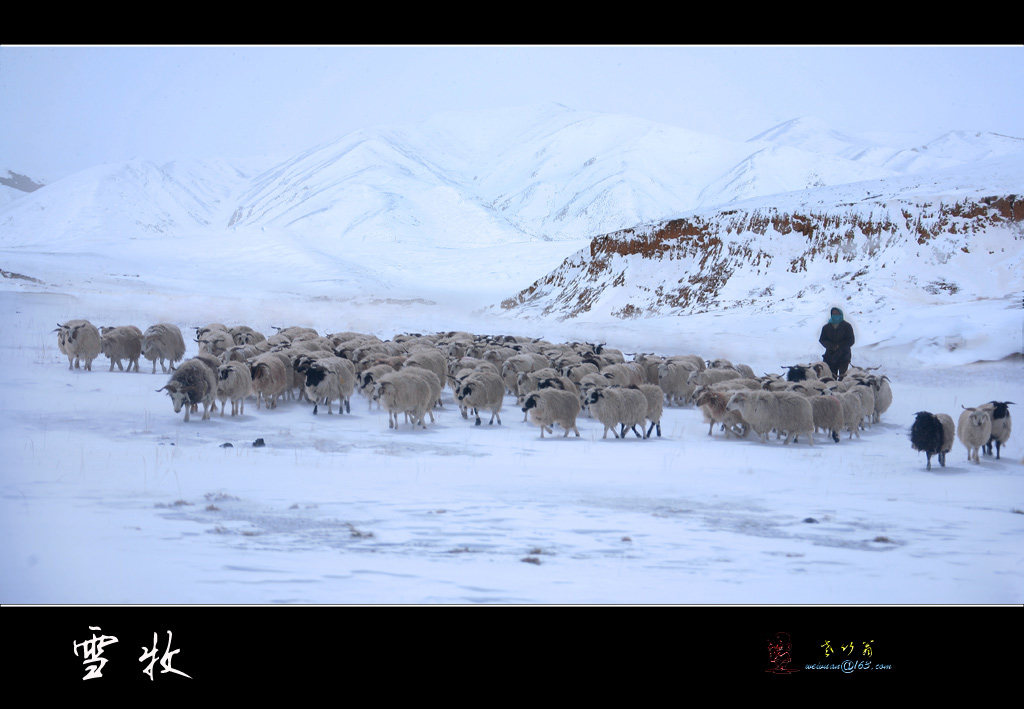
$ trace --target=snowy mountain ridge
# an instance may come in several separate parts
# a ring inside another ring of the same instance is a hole
[[[198,227],[301,229],[306,236],[371,241],[427,241],[449,246],[489,245],[529,239],[560,240],[583,239],[709,207],[782,192],[925,172],[1024,151],[1024,140],[986,133],[953,132],[920,147],[888,146],[842,134],[812,119],[791,120],[742,143],[634,118],[571,110],[556,103],[502,111],[440,115],[418,125],[361,130],[308,150],[268,169],[238,168],[220,160],[159,165],[141,160],[87,169],[10,203],[6,222],[17,231],[33,231],[19,219],[19,210],[75,210],[64,216],[72,230],[109,229],[167,234]],[[0,232],[5,243],[18,240]],[[48,232],[59,225],[48,219]]]
[[[445,114],[414,126],[366,129],[311,149],[273,166],[217,160],[157,164],[141,160],[92,168],[22,196],[0,211],[1,268],[39,281],[73,289],[158,288],[186,294],[208,280],[236,291],[289,293],[346,303],[435,301],[439,290],[489,318],[539,318],[567,324],[600,321],[608,327],[683,315],[789,312],[806,318],[833,303],[844,303],[863,321],[909,307],[1014,298],[1024,290],[1020,204],[1024,189],[1024,139],[958,130],[914,147],[858,138],[809,119],[795,119],[741,143],[627,117],[581,112],[552,104],[495,112]],[[97,274],[85,283],[73,282],[55,254],[75,255],[77,270]],[[1004,339],[997,350],[1020,348]]]

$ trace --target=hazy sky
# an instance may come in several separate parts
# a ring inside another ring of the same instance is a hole
[[[840,129],[918,133],[927,139],[951,130],[979,130],[1024,137],[1024,53],[1023,47],[650,47],[638,46],[556,47],[534,46],[486,47],[39,47],[0,46],[0,169],[22,170],[49,181],[93,165],[136,158],[240,157],[296,153],[363,127],[421,121],[440,111],[500,108],[555,101],[574,109],[623,114],[744,140],[793,117],[815,116]]]

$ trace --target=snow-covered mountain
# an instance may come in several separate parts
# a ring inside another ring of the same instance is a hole
[[[158,164],[142,161],[95,167],[20,196],[0,211],[1,267],[48,282],[60,281],[60,264],[47,255],[62,252],[94,260],[96,272],[187,288],[187,282],[252,274],[273,290],[316,288],[322,298],[419,297],[422,283],[445,283],[494,315],[518,317],[632,319],[736,309],[760,313],[849,303],[861,314],[923,302],[1006,297],[1024,290],[1020,195],[1024,195],[1024,139],[981,132],[954,131],[916,146],[894,138],[845,134],[811,118],[788,121],[741,143],[629,117],[600,114],[549,104],[499,111],[442,114],[417,125],[360,130],[269,167],[253,161],[243,166],[222,160]],[[159,264],[145,242],[161,242]]]
[[[32,222],[40,211],[49,211],[45,231],[59,239],[63,230],[169,235],[202,226],[215,229],[255,227],[301,231],[305,237],[366,242],[421,242],[460,247],[498,244],[532,239],[567,240],[588,238],[748,198],[958,166],[1024,151],[1024,140],[984,133],[951,132],[924,146],[891,145],[840,133],[813,119],[792,120],[741,143],[635,118],[572,110],[555,103],[509,110],[440,115],[418,125],[360,130],[270,167],[236,166],[220,161],[158,165],[143,161],[94,167],[10,203],[2,243],[21,243],[17,235],[34,231]]]
[[[587,312],[626,319],[657,315],[687,315],[739,307],[756,312],[791,311],[805,298],[821,311],[823,304],[854,300],[862,313],[920,297],[944,295],[966,298],[999,298],[1024,287],[1024,196],[1017,194],[1013,184],[1024,163],[1016,158],[986,163],[984,176],[976,168],[947,170],[922,193],[920,181],[913,178],[873,181],[749,200],[607,235],[566,259],[561,266],[502,304],[508,311],[573,318]]]
[[[0,209],[14,201],[25,194],[33,192],[44,186],[43,182],[11,169],[6,169],[6,175],[0,174]]]

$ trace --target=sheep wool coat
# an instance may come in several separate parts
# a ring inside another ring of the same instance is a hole
[[[840,364],[850,364],[852,356],[851,349],[855,342],[854,332],[851,324],[844,319],[836,325],[827,322],[822,328],[819,342],[826,350],[822,358],[835,372]]]

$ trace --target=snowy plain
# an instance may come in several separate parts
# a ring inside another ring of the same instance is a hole
[[[834,285],[827,267],[806,283],[819,296],[693,315],[622,319],[590,313],[568,320],[513,317],[496,306],[590,245],[586,235],[662,218],[665,212],[767,194],[775,183],[792,192],[769,199],[796,207],[835,188],[835,203],[879,196],[884,182],[864,183],[871,160],[833,170],[847,139],[797,156],[792,147],[821,145],[825,129],[799,121],[772,138],[781,149],[764,151],[761,141],[742,148],[658,129],[653,149],[616,152],[633,122],[612,118],[614,141],[590,144],[599,121],[560,109],[535,143],[496,140],[476,121],[448,115],[441,125],[477,149],[452,168],[422,155],[460,156],[434,129],[427,141],[356,135],[298,156],[252,180],[224,164],[155,166],[138,161],[88,170],[9,203],[0,217],[0,540],[0,604],[1019,604],[1024,602],[1024,471],[1019,430],[1002,453],[973,465],[958,442],[942,469],[911,449],[907,432],[917,410],[948,413],[995,399],[1024,406],[1024,280],[1019,273],[1020,239],[1006,231],[978,238],[1008,240],[1004,245],[905,260],[922,268],[921,283],[953,271],[961,291],[933,294],[888,268],[854,283]],[[818,333],[833,304],[843,304],[857,334],[854,364],[881,368],[891,379],[895,401],[878,425],[838,444],[820,434],[814,444],[726,440],[692,406],[665,408],[661,438],[605,440],[598,422],[580,417],[581,438],[541,437],[507,395],[501,425],[476,427],[460,416],[447,389],[428,429],[388,429],[387,416],[356,397],[350,413],[313,416],[309,406],[291,400],[270,412],[249,401],[243,416],[183,421],[160,390],[169,377],[143,360],[140,373],[110,372],[102,355],[90,371],[70,370],[53,333],[58,323],[85,317],[98,326],[175,322],[187,336],[209,321],[248,325],[266,334],[291,325],[378,335],[452,331],[603,343],[628,353],[693,354],[748,364],[759,374],[819,358]],[[1019,160],[996,171],[936,147],[896,154],[920,169],[923,201],[941,186],[989,195],[1021,194]],[[699,147],[701,182],[663,154],[674,143]],[[650,173],[686,194],[648,200]],[[929,173],[935,162],[955,158],[976,173]],[[977,139],[999,158],[1002,142],[989,135]],[[760,283],[729,282],[741,296]],[[733,176],[716,187],[704,184],[716,174]],[[895,195],[911,183],[890,178]],[[826,176],[830,185],[800,192]]]
[[[5,460],[0,499],[0,602],[24,604],[1014,604],[1024,602],[1024,480],[1019,441],[1012,436],[1000,459],[969,463],[959,442],[944,467],[926,471],[924,456],[911,450],[906,432],[916,410],[948,412],[994,399],[1024,402],[1021,302],[1018,298],[906,309],[885,322],[859,323],[854,363],[881,367],[891,378],[896,400],[878,425],[838,444],[818,435],[814,446],[712,437],[694,407],[666,408],[660,438],[603,440],[600,423],[580,417],[581,438],[541,437],[508,395],[501,425],[477,427],[460,416],[448,390],[428,429],[388,429],[387,416],[356,397],[350,414],[313,416],[308,405],[287,401],[272,412],[247,404],[244,416],[183,421],[160,388],[169,378],[144,360],[139,373],[109,372],[106,357],[96,359],[93,371],[69,370],[52,331],[58,322],[85,316],[97,324],[175,322],[185,331],[207,322],[245,323],[271,335],[273,326],[306,325],[323,332],[358,330],[380,335],[453,330],[604,342],[625,351],[729,356],[762,372],[818,357],[817,335],[829,303],[802,313],[712,314],[611,323],[562,321],[535,325],[483,315],[478,310],[558,262],[581,244],[537,242],[472,250],[472,263],[505,263],[500,276],[481,267],[450,279],[470,253],[425,248],[406,262],[400,286],[383,252],[376,271],[320,261],[339,281],[311,277],[297,250],[235,252],[233,275],[188,258],[192,248],[218,252],[205,233],[179,240],[174,256],[125,254],[123,263],[84,254],[8,253],[11,270],[43,282],[7,277],[0,284],[0,413]]]

